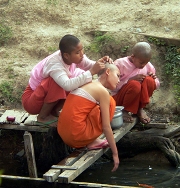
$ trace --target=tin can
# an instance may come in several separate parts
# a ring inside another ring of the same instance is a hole
[[[6,118],[8,122],[14,122],[15,121],[15,117],[13,116],[7,116],[7,118]]]

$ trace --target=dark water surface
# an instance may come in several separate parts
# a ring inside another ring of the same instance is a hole
[[[138,186],[138,183],[143,184],[145,184],[153,186],[156,188],[180,188],[180,170],[179,168],[177,169],[173,167],[168,164],[158,164],[154,162],[143,161],[139,162],[140,161],[134,161],[124,162],[122,161],[117,171],[112,173],[111,171],[112,167],[112,163],[101,163],[94,165],[81,174],[75,181],[81,181],[99,183],[110,184],[115,185],[134,186]]]
[[[180,188],[180,169],[172,167],[169,163],[159,163],[151,161],[150,162],[146,161],[139,161],[133,160],[135,161],[121,161],[120,165],[117,171],[112,173],[111,170],[113,166],[113,162],[97,162],[90,167],[74,180],[78,182],[85,182],[116,185],[127,186],[131,186],[138,187],[138,183],[150,185],[156,188]],[[68,186],[56,184],[56,186],[52,184],[48,184],[44,182],[40,183],[36,182],[32,185],[29,184],[30,187],[56,188],[63,187],[63,188],[86,187],[84,186],[77,186],[70,185]],[[16,175],[17,171],[19,171],[19,163],[15,164],[9,163],[10,168],[6,170],[4,174],[11,175]],[[14,184],[13,188],[16,187],[24,187],[28,188],[27,183],[21,180],[21,183],[16,186],[13,181],[13,185]],[[12,187],[12,183],[5,183],[5,186],[1,186],[4,188],[8,187]],[[2,163],[0,161],[0,167],[2,167]],[[28,176],[27,174],[24,176]],[[7,162],[6,165],[7,167]]]

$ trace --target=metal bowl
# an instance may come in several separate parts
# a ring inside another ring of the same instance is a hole
[[[111,127],[112,129],[116,129],[120,128],[123,124],[123,115],[122,110],[125,108],[122,106],[116,106],[114,116],[111,122],[110,121]]]

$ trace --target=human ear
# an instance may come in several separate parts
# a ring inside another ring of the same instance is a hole
[[[106,70],[106,75],[109,75],[110,73],[110,69],[108,67]]]
[[[63,53],[63,57],[66,59],[70,58],[69,57],[69,54],[67,53]]]

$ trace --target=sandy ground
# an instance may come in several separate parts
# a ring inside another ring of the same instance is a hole
[[[0,64],[1,68],[0,75],[1,77],[0,82],[5,79],[8,79],[8,74],[7,69],[9,66],[13,67],[14,75],[21,81],[20,84],[23,88],[27,83],[31,69],[37,62],[51,53],[58,49],[58,44],[61,37],[69,33],[77,36],[82,41],[84,45],[88,45],[92,41],[92,37],[88,33],[95,31],[104,31],[115,32],[124,39],[129,39],[129,33],[134,33],[146,34],[160,37],[175,38],[180,39],[179,29],[180,31],[180,0],[175,0],[171,1],[165,0],[141,0],[137,1],[133,0],[129,1],[113,0],[115,1],[103,0],[85,0],[39,0],[33,1],[9,0],[0,0],[0,17],[2,21],[12,28],[13,34],[13,38],[7,45],[0,47]],[[91,59],[98,58],[99,54],[94,57]],[[171,95],[169,98],[173,98]]]

